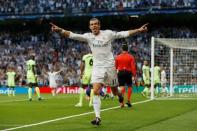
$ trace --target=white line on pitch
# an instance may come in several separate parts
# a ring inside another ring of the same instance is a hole
[[[197,98],[157,98],[154,100],[197,100]]]
[[[0,103],[4,103],[15,102],[28,101],[28,99],[20,99],[16,100],[18,99],[14,99],[12,100],[8,100],[0,101]],[[43,100],[55,98],[55,99],[62,98],[67,98],[69,96],[64,97],[66,96],[60,96],[56,97],[50,96],[52,97],[48,96],[50,97],[43,97]],[[32,100],[38,100],[36,98]]]
[[[0,124],[1,127],[6,126],[22,126],[22,124]]]
[[[76,117],[88,115],[94,113],[93,110],[92,112],[88,112],[75,115],[68,116],[54,119],[41,122],[32,124],[25,125],[17,127],[5,129],[1,131],[7,131],[19,129],[29,127],[40,125],[53,122],[67,119]],[[120,108],[120,106],[115,106],[117,107],[105,108],[107,109],[102,109],[101,112],[110,110]],[[146,100],[133,103],[133,105],[139,104],[151,101],[150,99],[148,100]]]
[[[17,100],[10,100],[0,101],[0,103],[5,103],[14,102],[27,101],[29,99],[21,99]]]

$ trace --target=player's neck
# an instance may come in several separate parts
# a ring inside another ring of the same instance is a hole
[[[92,34],[95,36],[98,36],[100,34],[100,30],[97,32]]]

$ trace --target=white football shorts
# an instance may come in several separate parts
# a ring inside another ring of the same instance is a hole
[[[92,83],[101,83],[105,85],[106,86],[114,87],[118,86],[118,83],[117,72],[115,68],[116,67],[93,67],[91,82]]]

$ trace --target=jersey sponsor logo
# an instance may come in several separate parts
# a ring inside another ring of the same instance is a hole
[[[93,47],[107,47],[108,45],[109,44],[104,44],[100,45],[96,44],[93,44]]]
[[[97,41],[93,42],[93,47],[106,47],[110,44],[108,42],[104,44],[104,41]]]

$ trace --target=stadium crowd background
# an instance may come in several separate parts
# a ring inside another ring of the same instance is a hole
[[[86,44],[60,37],[60,36],[55,33],[49,33],[47,37],[43,34],[39,34],[33,35],[29,32],[25,31],[16,33],[7,32],[0,32],[0,61],[1,85],[6,85],[6,79],[5,74],[7,66],[16,66],[18,73],[22,76],[20,81],[25,80],[25,62],[28,58],[28,51],[34,50],[36,54],[36,59],[38,66],[38,71],[40,75],[41,84],[47,83],[47,76],[44,77],[44,71],[50,70],[54,64],[60,67],[64,68],[63,76],[63,83],[66,85],[78,85],[80,81],[80,67],[81,57],[88,52],[89,48]],[[142,65],[144,60],[146,59],[150,60],[150,37],[153,35],[157,37],[161,37],[164,38],[169,36],[173,36],[175,38],[188,38],[193,37],[191,38],[197,37],[197,33],[191,31],[187,28],[160,28],[151,32],[126,39],[116,40],[113,44],[113,49],[115,57],[120,52],[121,46],[124,43],[129,43],[130,52],[135,56],[137,64],[138,73],[138,77],[139,81],[142,81],[141,74]]]
[[[110,11],[117,10],[121,11],[122,10],[132,9],[149,8],[159,8],[157,9],[164,8],[180,8],[197,7],[197,3],[196,0],[17,0],[17,2],[16,2],[12,0],[2,0],[4,1],[0,1],[0,13],[3,14],[11,13],[14,14],[22,14],[43,13],[48,13],[53,12],[51,13],[57,12],[61,13],[62,12],[67,11],[75,13],[83,12],[86,13],[94,11],[101,11],[106,10]]]
[[[76,41],[64,38],[55,33],[52,33],[49,28],[44,30],[38,28],[34,29],[35,27],[30,24],[29,27],[25,25],[32,22],[30,21],[36,21],[35,24],[41,24],[43,18],[38,16],[37,20],[23,20],[18,26],[15,21],[10,20],[0,21],[1,30],[0,31],[0,81],[1,85],[6,85],[6,79],[5,74],[7,66],[14,66],[20,75],[20,85],[25,79],[25,62],[28,58],[28,52],[35,51],[36,55],[36,59],[38,66],[38,71],[40,84],[48,83],[47,78],[44,74],[44,71],[48,71],[54,66],[65,68],[61,76],[63,76],[61,81],[66,85],[78,85],[80,81],[80,64],[82,56],[90,50],[86,44]],[[55,0],[19,0],[15,2],[11,0],[0,1],[0,16],[13,15],[37,14],[56,13],[64,13],[68,12],[72,13],[85,12],[83,13],[93,12],[112,11],[116,10],[120,11],[125,10],[132,10],[155,8],[161,9],[164,8],[173,8],[177,9],[182,8],[187,8],[191,9],[197,7],[197,0],[107,0]],[[167,27],[161,24],[166,24],[170,23],[169,19],[163,22],[155,15],[156,23],[155,28],[151,28],[149,32],[125,39],[116,40],[113,44],[113,52],[115,56],[120,52],[121,45],[125,43],[129,43],[130,53],[135,56],[137,64],[137,73],[139,81],[142,81],[141,75],[141,71],[143,60],[150,60],[150,40],[151,36],[166,38],[196,38],[197,34],[195,20],[191,26],[190,21],[183,18],[182,21],[177,20],[174,25]],[[88,31],[80,22],[76,22],[68,29],[74,28],[75,32],[81,33]],[[124,23],[116,22],[108,29],[120,30],[119,26],[125,25]],[[102,24],[105,26],[110,24],[106,19],[107,24]],[[120,28],[128,29],[129,26],[125,28],[125,26]],[[32,30],[40,30],[35,32],[32,33]],[[76,21],[84,19],[73,19]],[[21,23],[24,28],[21,30]],[[192,73],[197,77],[196,72]],[[176,15],[173,19],[177,19]],[[140,21],[140,23],[146,22],[145,19],[144,22]],[[132,26],[137,22],[133,22]],[[2,26],[6,23],[6,27]],[[110,19],[114,19],[111,16]],[[10,28],[9,32],[7,28]],[[148,19],[149,21],[152,17]]]

